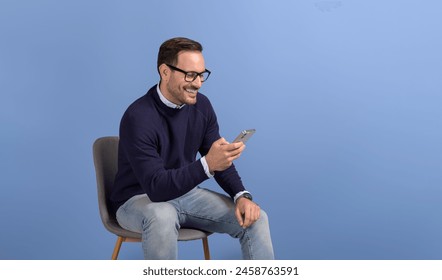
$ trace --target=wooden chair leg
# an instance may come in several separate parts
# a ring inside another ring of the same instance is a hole
[[[208,238],[206,237],[205,236],[202,240],[203,243],[204,253],[205,260],[209,260],[211,259],[210,256],[209,246],[208,242]]]
[[[124,240],[124,238],[120,236],[118,236],[113,252],[112,256],[112,260],[117,260],[120,249],[122,244]]]

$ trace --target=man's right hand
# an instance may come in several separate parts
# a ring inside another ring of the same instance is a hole
[[[209,151],[206,155],[205,158],[209,167],[209,171],[212,173],[215,171],[222,171],[228,168],[232,165],[233,161],[240,157],[241,153],[245,148],[245,144],[242,142],[228,143],[223,137],[213,143]]]

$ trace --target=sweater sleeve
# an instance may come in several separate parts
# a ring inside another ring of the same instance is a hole
[[[158,148],[160,144],[155,134],[154,129],[145,122],[142,122],[134,116],[128,115],[123,118],[120,128],[120,146],[123,151],[139,184],[152,201],[156,202],[167,201],[178,197],[186,193],[208,178],[204,171],[203,167],[199,159],[189,164],[176,169],[166,169],[163,159],[159,155]]]
[[[245,190],[245,188],[239,175],[234,164],[232,164],[229,168],[223,171],[219,171],[215,172],[214,178],[223,190],[233,198],[238,193]],[[209,101],[208,103],[208,109],[209,113],[207,114],[208,118],[208,128],[205,135],[203,143],[200,149],[200,155],[205,156],[208,152],[212,144],[221,137],[219,133],[219,127],[216,115]]]

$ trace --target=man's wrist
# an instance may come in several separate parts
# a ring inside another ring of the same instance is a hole
[[[207,162],[206,158],[205,156],[200,159],[202,160],[200,160],[206,174],[208,178],[212,178],[214,175],[214,174],[210,172],[209,166]]]
[[[235,204],[238,200],[238,199],[242,197],[250,200],[253,201],[253,198],[251,194],[249,193],[251,192],[246,191],[242,191],[238,193],[237,193],[234,198],[234,200]]]

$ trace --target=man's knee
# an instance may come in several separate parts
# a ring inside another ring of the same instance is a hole
[[[266,212],[262,209],[260,209],[260,219],[262,219],[268,223],[268,216]]]
[[[256,224],[255,227],[257,227],[261,228],[261,230],[269,228],[269,219],[267,213],[263,210],[261,208],[260,212],[260,216],[258,220],[254,223]]]
[[[176,210],[171,204],[164,202],[160,203],[151,203],[146,206],[143,212],[144,218],[143,227],[150,226],[161,227],[166,228],[175,227],[179,224],[178,219],[178,215]]]

